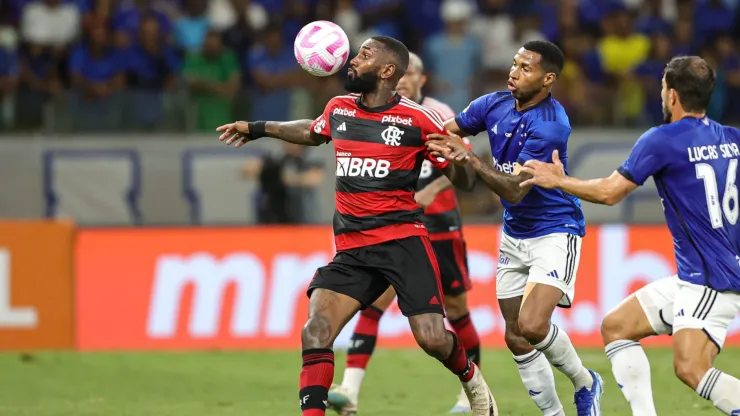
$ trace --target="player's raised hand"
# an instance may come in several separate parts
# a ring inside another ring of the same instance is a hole
[[[219,141],[225,141],[225,144],[230,145],[236,141],[235,147],[240,147],[252,140],[249,130],[248,122],[242,121],[238,121],[236,122],[230,123],[220,126],[215,130],[222,133],[219,137]]]
[[[519,172],[531,175],[532,177],[522,182],[519,187],[525,187],[535,185],[544,188],[552,189],[558,187],[562,179],[566,177],[563,165],[559,158],[559,154],[558,150],[554,150],[552,156],[553,164],[535,160],[527,160]]]
[[[459,136],[453,135],[446,135],[434,133],[427,135],[427,140],[425,143],[428,149],[433,156],[442,157],[454,163],[462,165],[467,164],[470,159],[469,151],[467,146]]]

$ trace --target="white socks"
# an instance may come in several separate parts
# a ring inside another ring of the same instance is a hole
[[[584,367],[567,334],[551,323],[550,331],[544,340],[533,347],[540,351],[546,356],[550,363],[569,378],[577,391],[584,387],[590,390],[593,385],[593,378],[588,370]]]
[[[616,340],[605,347],[606,354],[612,364],[612,372],[623,394],[630,405],[633,415],[646,416],[657,416],[652,394],[650,365],[644,350],[639,342],[626,340]]]
[[[350,398],[354,404],[357,404],[359,394],[365,374],[366,374],[366,370],[359,368],[345,368],[341,386],[345,389]]]
[[[528,391],[530,396],[535,403],[542,411],[544,416],[564,416],[563,407],[559,400],[555,387],[555,382],[552,369],[546,357],[540,351],[534,350],[527,354],[519,356],[514,356],[514,360],[517,364],[521,379]]]
[[[712,367],[704,376],[700,382],[696,390],[701,397],[712,402],[716,408],[728,415],[736,415],[740,414],[740,380],[739,380]]]

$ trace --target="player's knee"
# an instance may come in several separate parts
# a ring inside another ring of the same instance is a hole
[[[693,389],[696,389],[701,380],[708,370],[708,368],[704,368],[696,358],[686,357],[681,357],[678,355],[674,355],[674,370],[677,377],[680,380],[685,384]]]
[[[539,319],[535,316],[521,314],[518,321],[519,330],[522,335],[530,344],[534,345],[540,343],[547,337],[550,327],[549,319]]]
[[[626,322],[617,311],[611,311],[602,319],[601,329],[601,333],[604,344],[605,345],[617,340],[630,339],[629,332]]]
[[[418,345],[426,352],[430,355],[440,359],[444,358],[445,353],[449,353],[449,340],[447,331],[440,316],[440,323],[434,323],[430,322],[411,329]]]
[[[302,348],[305,349],[328,348],[332,348],[335,336],[334,331],[331,327],[329,320],[319,314],[310,316],[302,330]]]
[[[505,334],[505,341],[508,348],[515,356],[523,355],[529,353],[532,349],[530,344],[522,335],[518,330],[518,328],[515,321],[511,323],[507,323]]]

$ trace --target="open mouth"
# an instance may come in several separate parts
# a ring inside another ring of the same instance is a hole
[[[514,82],[510,80],[507,83],[508,90],[511,91],[515,91],[517,88]]]

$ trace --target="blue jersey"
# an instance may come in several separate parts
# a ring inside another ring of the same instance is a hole
[[[552,163],[552,152],[557,148],[567,173],[567,143],[571,130],[568,118],[563,107],[551,95],[533,107],[523,112],[517,111],[515,107],[515,100],[510,92],[496,92],[476,98],[466,109],[455,117],[457,125],[466,133],[472,136],[487,130],[495,168],[507,174],[513,174],[516,163],[522,164],[531,159]],[[519,203],[513,205],[501,199],[504,209],[504,233],[515,238],[532,238],[560,232],[585,236],[585,222],[579,199],[561,191],[541,188],[534,186]]]
[[[738,223],[739,205],[737,182],[737,170],[740,157],[740,130],[726,127],[707,118],[688,117],[679,121],[648,130],[638,139],[629,157],[618,170],[626,178],[638,185],[642,185],[649,176],[653,176],[663,205],[667,225],[672,235],[679,278],[685,281],[710,287],[718,291],[740,291],[740,227]]]

